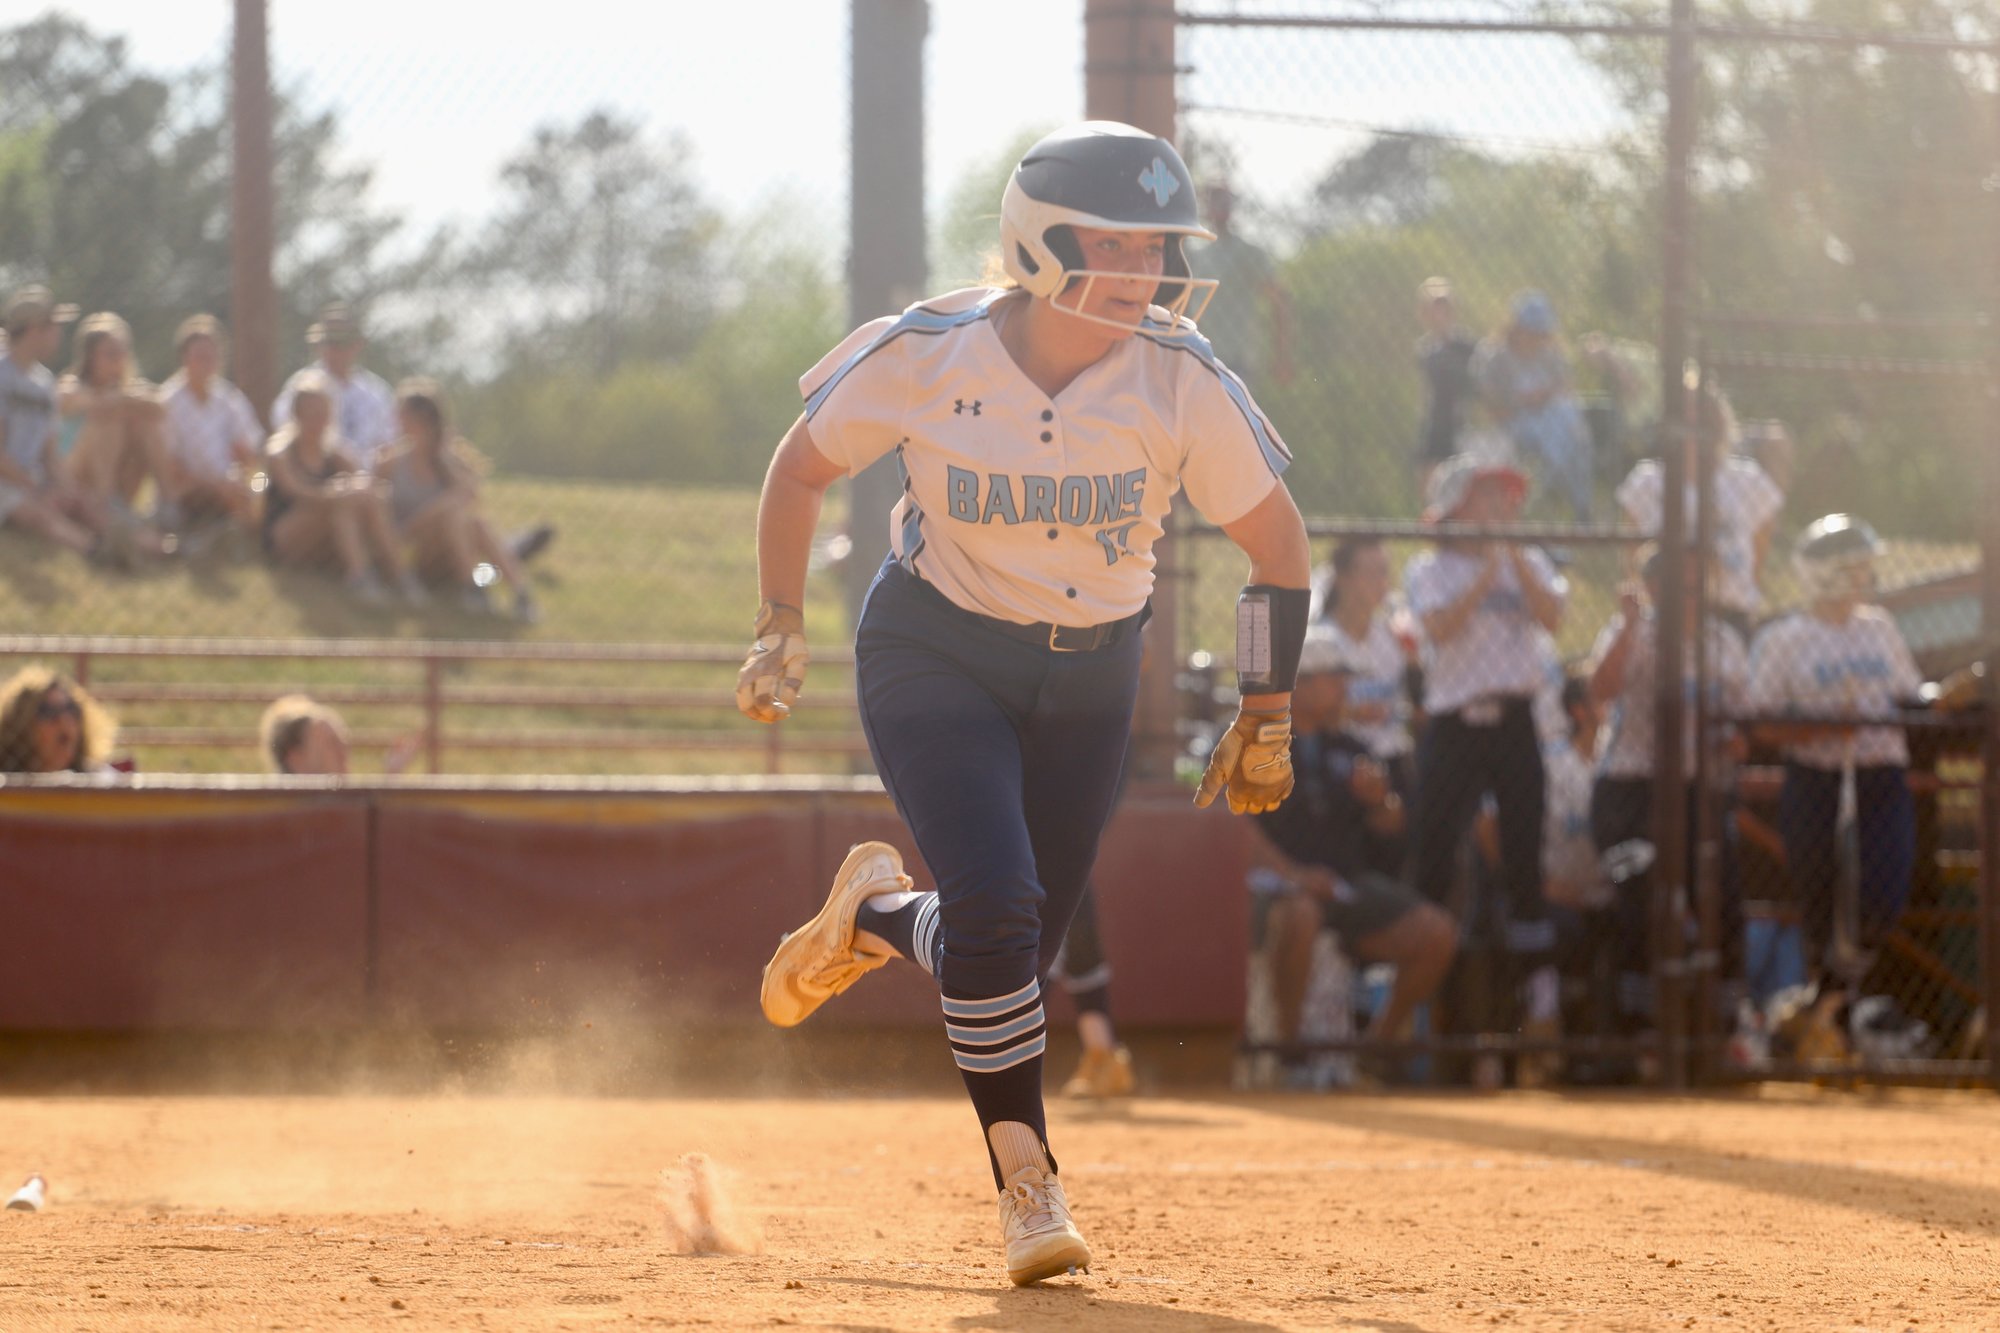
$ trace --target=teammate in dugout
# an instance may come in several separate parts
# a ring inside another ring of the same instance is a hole
[[[1907,903],[1915,861],[1915,810],[1907,778],[1909,744],[1894,715],[1916,699],[1922,676],[1893,617],[1871,603],[1881,542],[1868,524],[1846,514],[1830,514],[1809,525],[1797,538],[1792,562],[1809,601],[1802,610],[1762,628],[1751,653],[1748,706],[1753,715],[1808,714],[1798,722],[1766,722],[1755,729],[1760,738],[1783,747],[1785,766],[1778,815],[1795,896],[1803,909],[1808,965],[1819,964],[1818,994],[1802,1025],[1797,1052],[1802,1059],[1837,1059],[1848,1054],[1840,1016]],[[1836,918],[1837,836],[1843,785],[1852,777],[1859,892],[1848,921]]]
[[[1224,793],[1237,814],[1272,810],[1290,793],[1290,694],[1306,622],[1310,553],[1302,521],[1280,477],[1290,457],[1271,424],[1188,317],[1193,298],[1215,283],[1190,277],[1182,242],[1203,236],[1188,171],[1172,144],[1126,125],[1094,121],[1051,134],[1023,157],[1003,194],[1000,235],[1007,285],[958,291],[862,326],[801,380],[806,411],[780,444],[764,484],[758,524],[760,596],[755,642],[738,680],[738,707],[757,721],[780,722],[798,697],[807,660],[802,603],[809,546],[825,489],[892,453],[904,487],[891,521],[892,549],[865,601],[855,644],[860,714],[877,769],[939,890],[916,895],[895,847],[866,842],[849,853],[819,914],[785,938],[765,971],[761,1004],[772,1023],[790,1027],[894,956],[908,959],[937,980],[949,1044],[979,1118],[997,1187],[1008,1276],[1021,1285],[1090,1265],[1091,1252],[1072,1219],[1046,1132],[1042,1087],[1045,1022],[1039,984],[1064,936],[1114,799],[1134,706],[1156,542],[1178,488],[1249,556],[1250,582],[1238,600],[1240,713],[1217,745],[1195,801],[1205,806]]]

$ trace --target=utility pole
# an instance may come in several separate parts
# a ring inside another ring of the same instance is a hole
[[[852,326],[900,311],[924,297],[927,278],[924,182],[924,44],[928,30],[928,0],[851,0],[851,117],[849,315]],[[842,568],[850,621],[858,621],[863,598],[889,548],[889,515],[902,490],[891,461],[884,458],[855,478],[850,485],[849,550]]]
[[[234,0],[231,118],[231,324],[234,378],[260,415],[266,418],[277,389],[277,296],[273,272],[274,228],[272,102],[269,68],[266,0]]]
[[[1088,118],[1123,121],[1173,141],[1177,128],[1175,0],[1085,0],[1085,107]],[[1143,666],[1130,755],[1135,777],[1156,780],[1171,778],[1179,742],[1176,722],[1180,708],[1175,683],[1179,667],[1178,597],[1183,576],[1177,559],[1184,545],[1168,532],[1155,544],[1156,580],[1146,637],[1149,647]]]

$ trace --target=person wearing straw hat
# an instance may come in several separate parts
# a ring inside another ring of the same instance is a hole
[[[1540,548],[1518,543],[1452,535],[1454,525],[1506,524],[1517,516],[1529,490],[1527,477],[1511,465],[1460,455],[1447,460],[1432,474],[1424,520],[1438,529],[1436,548],[1415,557],[1405,571],[1406,594],[1426,640],[1426,724],[1418,743],[1416,789],[1409,829],[1412,886],[1430,901],[1444,903],[1451,893],[1458,850],[1488,794],[1497,808],[1501,883],[1507,906],[1506,946],[1512,980],[1529,982],[1528,1021],[1552,1019],[1557,1005],[1550,959],[1555,938],[1542,887],[1545,775],[1533,704],[1547,672],[1542,634],[1557,632],[1565,609],[1568,585]]]

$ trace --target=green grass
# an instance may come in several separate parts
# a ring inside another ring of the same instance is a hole
[[[743,645],[755,605],[754,491],[498,479],[487,486],[487,510],[502,532],[549,520],[561,529],[556,544],[532,569],[545,620],[533,629],[437,605],[420,612],[359,607],[328,577],[271,569],[259,560],[231,561],[223,551],[134,575],[113,574],[12,532],[0,529],[0,632],[326,639],[512,640],[582,644]],[[765,738],[732,707],[733,666],[673,664],[492,664],[453,668],[446,687],[522,685],[690,690],[713,695],[714,708],[623,713],[580,707],[448,707],[445,770],[474,773],[703,773],[763,771],[764,756],[754,751],[568,749],[493,751],[451,747],[451,733],[503,729],[621,729]],[[260,697],[364,685],[415,688],[422,678],[416,666],[391,661],[99,660],[91,666],[97,684],[184,682],[255,685]],[[1227,661],[1233,652],[1234,604],[1247,564],[1227,540],[1181,540],[1182,650],[1205,649]],[[243,736],[240,749],[143,746],[134,755],[146,771],[239,771],[255,768],[254,731],[261,704],[132,704],[115,709],[126,726],[227,728]],[[1581,658],[1613,611],[1625,548],[1579,545],[1568,573],[1574,590],[1558,645],[1566,659]],[[853,734],[850,671],[821,660],[812,669],[805,704],[787,730]],[[1976,561],[1977,551],[1961,544],[1900,541],[1883,560],[1885,583],[1897,584]],[[808,597],[809,637],[823,652],[846,648],[851,635],[835,575],[817,570]],[[356,731],[375,737],[415,734],[422,718],[417,707],[357,704],[344,708]],[[784,761],[787,771],[856,771],[857,762],[835,755],[795,755]],[[1793,600],[1787,562],[1774,555],[1767,582],[1774,607]],[[843,519],[844,488],[835,488],[821,532],[835,532]],[[357,749],[357,770],[378,771],[383,750],[371,744]],[[1422,544],[1393,542],[1389,548],[1397,571]]]
[[[753,491],[496,479],[487,484],[487,512],[504,533],[546,520],[560,528],[556,544],[531,567],[544,618],[536,627],[463,613],[443,600],[424,610],[364,608],[345,595],[335,579],[232,558],[220,544],[202,557],[129,575],[111,573],[10,531],[0,531],[0,626],[8,633],[332,639],[520,640],[556,643],[745,644],[756,603]],[[639,728],[762,735],[730,706],[733,667],[665,664],[495,664],[454,668],[447,684],[679,688],[714,692],[716,708],[623,714],[588,708],[448,709],[446,730],[510,728]],[[161,682],[255,683],[269,694],[357,685],[414,687],[422,679],[417,666],[391,662],[98,659],[90,667],[96,683]],[[449,751],[447,771],[628,773],[761,771],[756,754],[625,751]],[[235,751],[145,747],[134,756],[147,771],[241,771],[256,766],[251,747],[260,706],[249,704],[133,704],[116,709],[125,726],[241,728],[245,747]],[[847,641],[846,615],[835,579],[820,570],[808,596],[811,639],[830,647]],[[422,716],[415,707],[355,705],[344,709],[357,732],[414,733]],[[850,689],[847,670],[824,664],[813,670],[808,694],[837,701]],[[852,710],[804,708],[788,727],[851,731]],[[842,769],[839,760],[801,757],[787,767]],[[356,757],[359,770],[379,769],[380,750],[363,749]],[[841,508],[830,498],[825,529],[837,528]]]

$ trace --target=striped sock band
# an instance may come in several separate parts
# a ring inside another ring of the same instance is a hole
[[[1046,1026],[1039,981],[1032,981],[1007,996],[976,1000],[941,997],[950,1044],[959,1069],[971,1073],[997,1073],[1043,1055],[1046,1047]]]
[[[935,978],[938,974],[942,951],[942,940],[940,928],[939,900],[935,892],[924,896],[918,905],[912,932],[912,948],[911,959]]]

